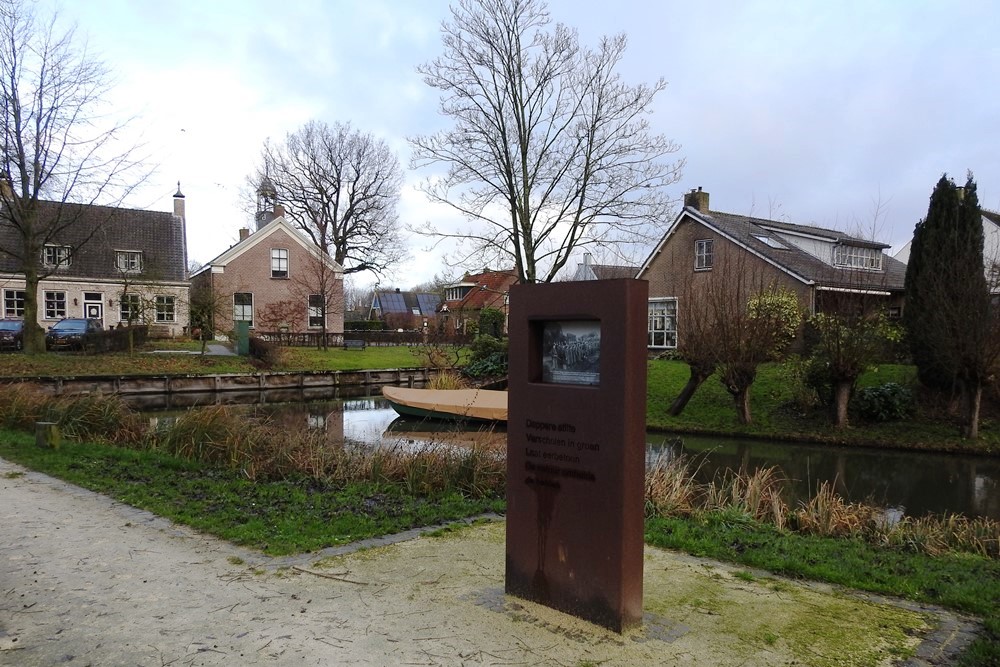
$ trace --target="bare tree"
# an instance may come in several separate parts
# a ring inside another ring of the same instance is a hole
[[[34,14],[35,5],[21,0],[1,0],[0,5],[0,119],[3,147],[0,189],[0,255],[14,273],[23,274],[26,283],[24,305],[24,343],[26,353],[44,352],[44,333],[37,323],[39,282],[67,263],[99,231],[99,222],[83,229],[77,224],[88,203],[118,204],[143,179],[133,146],[123,146],[120,139],[126,121],[109,124],[101,109],[109,86],[108,69],[79,45],[74,28],[60,30],[56,16],[44,19]],[[42,258],[44,248],[53,245],[55,257]]]
[[[343,314],[345,310],[345,299],[342,273],[339,268],[331,265],[325,256],[310,259],[305,271],[294,277],[295,290],[303,301],[307,304],[307,326],[312,327],[319,327],[321,336],[317,342],[320,349],[327,350],[328,316],[336,313]]]
[[[380,276],[388,268],[405,258],[406,253],[398,220],[397,208],[402,182],[402,171],[397,158],[386,143],[352,128],[349,123],[335,123],[331,126],[319,121],[310,121],[297,131],[288,134],[283,143],[265,142],[262,154],[262,165],[258,173],[250,177],[256,188],[266,177],[274,188],[274,194],[285,210],[285,217],[342,266],[345,274],[368,271]]]
[[[541,0],[459,0],[450,20],[442,25],[443,55],[418,68],[426,83],[441,92],[440,111],[455,122],[451,129],[411,139],[414,167],[444,165],[448,171],[425,181],[422,188],[432,201],[448,204],[473,223],[473,228],[451,232],[428,225],[418,231],[438,239],[462,239],[460,263],[481,265],[514,265],[521,282],[551,282],[577,247],[649,242],[650,224],[667,218],[672,206],[664,188],[678,180],[683,161],[663,161],[680,148],[665,137],[651,132],[647,118],[656,95],[665,88],[665,80],[632,86],[623,82],[615,70],[626,50],[626,36],[604,37],[596,50],[580,46],[576,31],[560,24],[549,30],[550,16]]]

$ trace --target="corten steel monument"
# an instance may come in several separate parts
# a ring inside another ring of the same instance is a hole
[[[635,279],[513,286],[510,297],[506,592],[544,604],[618,631],[640,623],[642,616],[643,515],[645,444],[647,283]]]

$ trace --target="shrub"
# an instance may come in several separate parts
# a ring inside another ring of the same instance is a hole
[[[383,323],[378,320],[356,320],[352,321],[346,321],[344,324],[345,331],[380,331],[384,329]]]
[[[478,331],[482,334],[486,334],[495,338],[501,338],[503,334],[506,317],[502,311],[492,308],[483,308],[480,312],[478,320]]]
[[[871,422],[883,422],[903,419],[912,414],[914,407],[914,397],[910,390],[896,383],[890,382],[878,386],[865,388],[858,391],[853,400],[854,407],[858,414],[864,419]]]
[[[250,357],[257,360],[266,368],[270,368],[280,364],[282,360],[282,351],[279,346],[256,336],[249,337],[249,353]]]
[[[463,370],[466,375],[473,378],[484,378],[502,376],[506,375],[508,370],[508,358],[507,341],[488,335],[483,334],[476,337],[471,346],[469,361]]]

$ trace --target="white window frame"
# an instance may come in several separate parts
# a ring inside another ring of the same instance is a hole
[[[249,292],[238,292],[233,294],[233,319],[234,323],[238,321],[245,321],[249,322],[249,327],[253,329],[254,323],[254,312],[253,314],[254,302],[253,293]],[[237,296],[249,296],[249,303],[237,304]]]
[[[712,269],[714,262],[714,239],[700,239],[695,241],[695,271],[707,271]]]
[[[169,295],[157,295],[155,298],[155,318],[157,323],[171,323],[176,322],[176,297]]]
[[[882,267],[882,253],[880,249],[846,244],[839,244],[834,247],[834,255],[833,262],[835,266],[876,271],[880,271]]]
[[[115,250],[115,269],[128,273],[141,273],[143,261],[143,251],[121,250]]]
[[[42,249],[42,264],[47,267],[53,267],[57,268],[70,266],[72,262],[72,247],[53,244],[45,244]]]
[[[325,320],[325,306],[322,294],[310,294],[307,298],[307,327],[318,329],[322,328]],[[313,301],[318,301],[319,305],[313,305]],[[314,320],[319,322],[314,324]]]
[[[67,317],[66,298],[66,293],[63,291],[43,291],[43,307],[44,319],[49,320],[58,320]]]
[[[271,277],[283,279],[289,277],[289,251],[285,248],[271,248]]]
[[[144,320],[140,294],[135,293],[125,293],[119,299],[119,320],[127,324],[130,322],[139,322]]]
[[[677,349],[677,327],[678,299],[674,297],[650,298],[647,307],[648,318],[647,329],[647,347],[651,349]]]
[[[4,318],[24,318],[26,295],[26,290],[10,289],[4,289]]]

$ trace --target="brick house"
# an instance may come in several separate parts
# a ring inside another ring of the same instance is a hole
[[[470,322],[478,322],[480,312],[487,307],[501,311],[505,316],[505,333],[507,328],[506,320],[509,315],[509,289],[519,281],[513,269],[509,270],[491,271],[487,269],[477,274],[466,273],[461,280],[445,287],[445,300],[440,309],[440,316],[444,326],[452,328],[456,332],[466,333]]]
[[[782,287],[796,294],[803,311],[809,315],[844,307],[845,300],[877,305],[893,317],[900,316],[903,301],[905,265],[886,254],[887,244],[862,239],[834,230],[714,211],[709,209],[709,193],[699,189],[685,194],[684,207],[640,269],[636,277],[649,281],[648,345],[651,350],[676,348],[679,337],[684,335],[685,299],[706,290],[712,280],[753,279],[756,284]]]
[[[282,206],[275,205],[272,215],[262,216],[258,214],[256,231],[241,229],[239,242],[209,262],[191,276],[192,292],[210,293],[215,303],[213,329],[216,335],[226,335],[233,330],[235,320],[247,320],[251,329],[260,332],[322,332],[342,334],[344,326],[343,291],[343,268],[285,220]]]
[[[107,329],[129,321],[149,323],[159,335],[178,336],[186,332],[188,324],[188,298],[185,199],[178,186],[171,213],[92,205],[38,201],[38,215],[41,220],[50,219],[58,230],[43,248],[39,263],[40,276],[38,302],[38,324],[44,329],[67,317],[99,319]],[[14,257],[0,250],[0,291],[3,295],[3,318],[24,318],[25,282]],[[0,215],[0,249],[7,248],[16,254],[22,242],[6,216]]]

